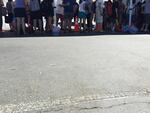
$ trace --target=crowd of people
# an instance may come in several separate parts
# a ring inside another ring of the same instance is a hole
[[[127,0],[127,1],[126,5],[122,0],[107,0],[109,1],[97,0],[94,1],[90,0],[78,0],[80,1],[72,0],[27,0],[8,0],[6,4],[7,5],[4,5],[3,0],[0,0],[0,31],[2,31],[2,27],[3,21],[2,17],[4,16],[5,18],[5,23],[9,25],[11,33],[12,32],[16,32],[18,35],[23,34],[38,32],[53,32],[53,29],[66,33],[67,32],[74,32],[72,31],[84,32],[135,32],[139,31],[144,32],[148,32],[150,27],[150,0],[141,0],[137,2],[136,0],[133,0],[133,7],[129,7],[129,0]],[[132,13],[132,21],[130,26],[129,24],[129,16],[131,11]],[[79,27],[76,31],[75,25],[75,23]]]

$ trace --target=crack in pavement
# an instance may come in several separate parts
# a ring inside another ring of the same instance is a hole
[[[24,103],[14,104],[0,105],[0,113],[27,113],[25,112],[29,113],[35,111],[43,111],[41,112],[48,111],[62,111],[66,109],[75,109],[80,110],[99,109],[107,109],[119,106],[122,106],[130,104],[146,104],[150,105],[150,92],[146,90],[147,91],[135,92],[126,92],[114,94],[105,94],[104,96],[100,95],[93,95],[77,97],[73,98],[74,97],[68,97],[60,99],[52,100],[38,101],[34,102]]]
[[[94,107],[75,107],[80,110],[85,110],[98,109],[109,109],[115,107],[123,106],[126,105],[139,104],[146,104],[150,105],[150,102],[133,102],[129,103],[125,103],[117,104],[105,107],[100,106]]]

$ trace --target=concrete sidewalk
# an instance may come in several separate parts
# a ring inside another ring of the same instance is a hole
[[[105,35],[101,36],[69,37],[60,37],[16,38],[1,38],[0,41],[0,89],[0,113],[150,113],[150,47],[150,35]]]

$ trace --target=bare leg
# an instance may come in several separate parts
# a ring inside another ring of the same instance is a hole
[[[82,27],[82,19],[80,17],[80,31]]]
[[[149,24],[145,24],[145,28],[144,31],[147,32],[148,30],[148,28]]]
[[[60,19],[61,21],[61,25],[60,25],[62,30],[63,28],[64,30],[64,19],[62,14]]]
[[[71,31],[72,21],[72,19],[70,17],[68,20],[68,30]]]
[[[42,23],[41,19],[38,20],[39,26],[39,28],[42,33]]]
[[[17,32],[18,36],[20,33],[20,29],[21,25],[20,27],[21,23],[21,19],[19,17],[15,18],[17,19]]]
[[[25,18],[23,17],[22,16],[21,21],[23,33],[24,34],[26,34],[25,29]]]
[[[33,21],[33,27],[36,32],[37,23],[37,20],[35,18]]]
[[[144,31],[145,25],[146,24],[143,24],[141,30],[142,31]]]
[[[86,29],[85,23],[86,21],[87,20],[83,19],[83,31],[87,30]]]
[[[48,31],[51,31],[52,29],[52,17],[48,17]]]

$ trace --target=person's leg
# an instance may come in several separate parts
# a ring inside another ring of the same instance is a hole
[[[88,32],[89,31],[91,31],[92,27],[92,19],[91,14],[88,14],[87,21]]]
[[[48,17],[45,17],[46,22],[45,27],[45,31],[48,31]]]
[[[64,29],[66,32],[68,24],[68,20],[65,16],[64,23]]]
[[[10,31],[14,31],[13,20],[13,14],[8,14],[10,21],[9,25],[10,27]]]
[[[33,19],[33,26],[35,32],[36,30],[37,24],[37,20],[35,19]]]
[[[0,31],[2,31],[2,27],[3,21],[1,11],[0,13]]]
[[[10,31],[13,31],[13,24],[11,23],[9,23]]]
[[[80,19],[79,27],[80,25],[80,31],[82,28],[82,18],[78,18]]]
[[[85,25],[86,20],[87,19],[83,18],[83,31],[87,30],[86,29],[86,23]]]
[[[143,24],[140,31],[144,31],[145,27],[145,23],[143,23]]]
[[[68,28],[70,32],[71,30],[72,22],[72,18],[70,17],[68,20]]]
[[[70,14],[67,14],[67,19],[66,17],[67,21],[67,26],[69,31],[71,31],[72,21],[72,16],[73,18],[72,14],[68,13]]]
[[[148,28],[149,24],[145,24],[145,28],[144,31],[147,32],[148,30]]]
[[[64,29],[64,18],[62,14],[61,19],[61,29]]]
[[[16,18],[13,18],[12,25],[13,23],[13,30],[16,31],[17,31],[17,25]]]
[[[56,14],[56,26],[58,26],[59,18],[59,14]]]
[[[48,17],[48,31],[51,31],[52,29],[52,17]]]
[[[21,19],[21,23],[22,27],[21,25],[23,32],[23,34],[26,34],[25,29],[25,18],[23,16]]]
[[[21,27],[20,29],[21,25],[21,21],[20,17],[18,17],[16,18],[17,24],[16,23],[17,27],[16,25],[17,29],[17,33],[19,36],[20,32]]]
[[[90,21],[90,28],[91,32],[93,28],[93,22],[92,24],[93,20],[93,16],[94,17],[92,13],[91,12]]]
[[[88,13],[87,20],[87,30],[89,31],[90,22],[89,15]]]
[[[38,19],[39,28],[42,33],[42,23],[41,19]]]

